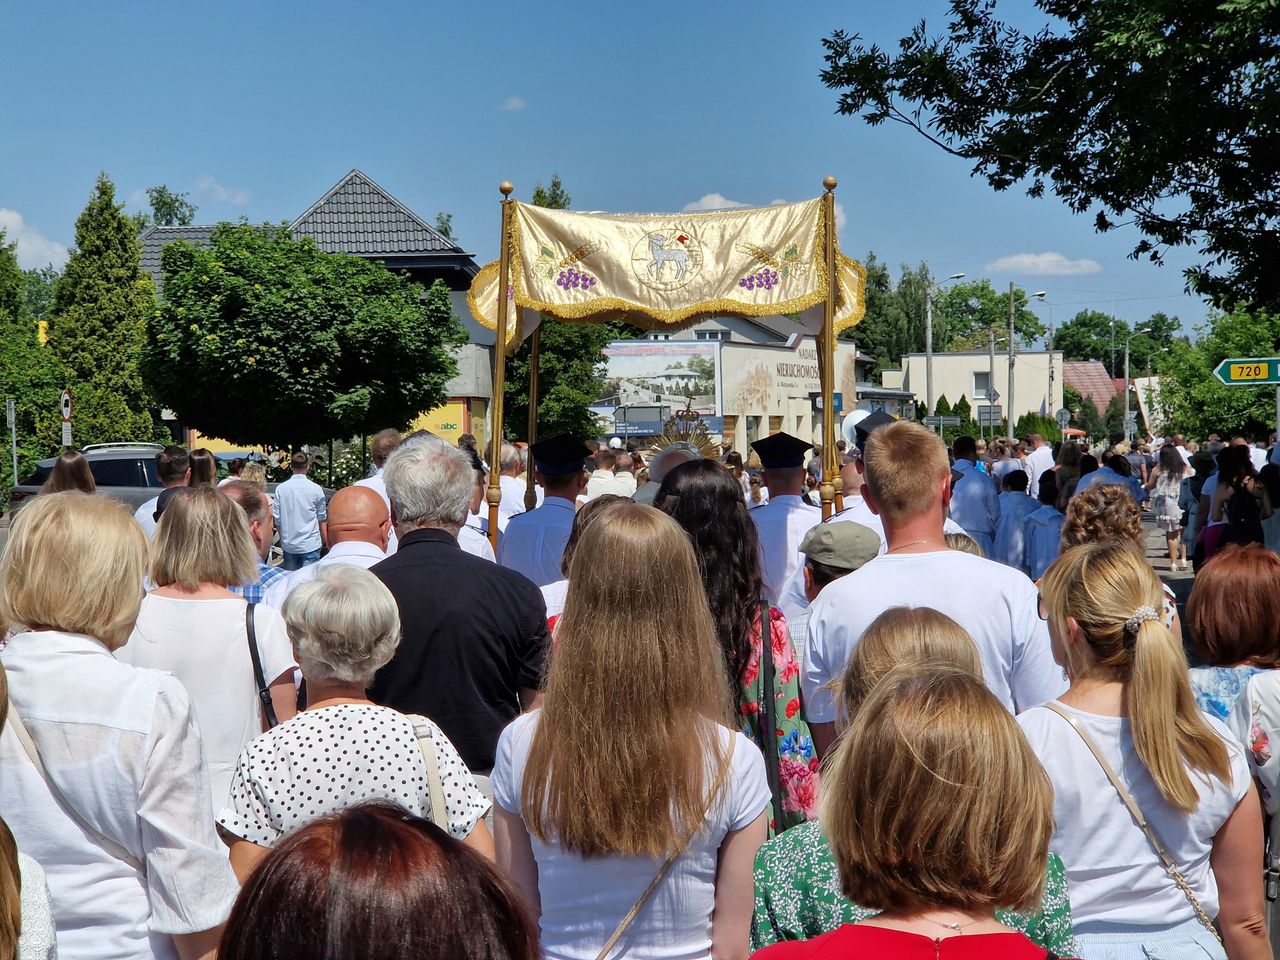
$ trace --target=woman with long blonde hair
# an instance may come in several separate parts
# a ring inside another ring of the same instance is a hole
[[[752,948],[757,949],[779,941],[807,940],[874,916],[874,908],[847,899],[841,888],[836,859],[822,824],[816,820],[793,827],[761,846],[755,865],[756,905],[752,923]],[[884,612],[872,622],[853,651],[842,675],[831,683],[847,723],[857,717],[880,683],[896,669],[933,670],[955,668],[981,681],[984,672],[978,648],[966,630],[952,618],[932,608],[895,607]],[[1021,912],[998,908],[995,919],[1062,958],[1073,952],[1071,918],[1064,865],[1058,856],[1048,854],[1040,903]]]
[[[1102,958],[1207,956],[1235,960],[1262,960],[1271,956],[1263,915],[1261,812],[1242,750],[1223,726],[1197,710],[1182,648],[1161,620],[1161,582],[1129,543],[1115,541],[1075,546],[1064,553],[1041,579],[1041,615],[1048,620],[1054,656],[1068,674],[1071,688],[1057,700],[1023,713],[1018,719],[1053,782],[1056,794],[1053,848],[1067,864],[1079,954],[1087,960]],[[1150,829],[1139,826],[1136,809]],[[1216,917],[1222,943],[1211,925]]]
[[[594,960],[606,946],[612,956],[746,957],[752,904],[751,861],[765,836],[769,792],[760,751],[731,725],[730,690],[690,541],[675,522],[657,510],[637,504],[619,504],[585,528],[576,549],[541,708],[518,717],[500,736],[493,779],[498,864],[514,879],[540,920],[543,955],[560,960]],[[643,615],[601,617],[601,611],[643,611]]]

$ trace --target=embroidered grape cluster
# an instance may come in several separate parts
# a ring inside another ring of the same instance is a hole
[[[560,271],[556,284],[567,290],[574,289],[586,290],[596,284],[596,278],[572,268]]]
[[[738,286],[750,291],[759,289],[769,291],[779,284],[779,275],[777,271],[766,267],[757,273],[744,277],[738,281]]]

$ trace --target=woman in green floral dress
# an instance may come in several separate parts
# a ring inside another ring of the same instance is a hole
[[[755,906],[751,934],[752,950],[780,941],[809,939],[874,915],[874,911],[850,902],[842,893],[831,848],[816,819],[773,838],[761,847],[755,862]],[[885,612],[866,629],[840,681],[840,692],[847,716],[852,717],[876,684],[892,667],[905,663],[956,666],[982,677],[981,661],[972,639],[954,620],[930,608],[896,608]],[[1058,956],[1074,955],[1070,909],[1064,865],[1056,855],[1050,853],[1046,866],[1046,881],[1040,910],[1027,914],[997,911],[997,919]]]

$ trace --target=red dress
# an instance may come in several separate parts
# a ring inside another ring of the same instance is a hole
[[[862,924],[846,924],[831,932],[806,941],[780,942],[761,949],[752,955],[752,960],[1044,960],[1052,956],[1020,933],[960,934],[937,940],[928,936]]]

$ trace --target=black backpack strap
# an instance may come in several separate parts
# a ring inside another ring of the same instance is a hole
[[[265,679],[256,637],[256,631],[254,619],[255,603],[247,603],[246,608],[246,634],[258,695],[267,723],[268,729],[272,728],[278,724],[269,688]]]
[[[761,747],[765,761],[767,780],[772,798],[774,823],[778,824],[782,815],[782,794],[780,778],[780,759],[778,750],[775,687],[775,668],[772,649],[772,606],[761,604],[761,631],[762,649],[759,676],[761,684],[760,709],[758,720]]]

